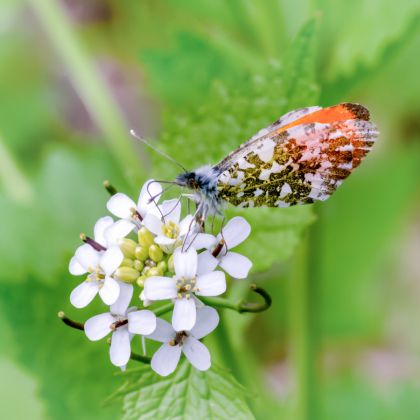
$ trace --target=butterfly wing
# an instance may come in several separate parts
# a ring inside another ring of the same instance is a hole
[[[293,205],[311,203],[317,200],[326,200],[359,164],[372,147],[378,135],[377,127],[369,121],[369,112],[360,105],[346,103],[323,109],[316,107],[307,108],[287,114],[253,137],[232,153],[214,168],[219,171],[218,185],[219,197],[236,206],[243,207],[285,207]]]

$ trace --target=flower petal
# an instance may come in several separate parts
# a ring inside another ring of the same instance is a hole
[[[197,253],[195,249],[191,247],[186,251],[182,252],[182,248],[180,247],[175,250],[173,255],[174,259],[174,265],[176,276],[179,278],[183,277],[188,279],[195,278],[197,271]]]
[[[99,294],[102,300],[105,304],[110,305],[114,304],[117,300],[120,294],[120,287],[119,282],[114,279],[110,277],[106,277],[102,286],[99,290]]]
[[[156,300],[171,299],[177,296],[176,281],[172,278],[155,276],[147,278],[144,284],[144,295],[147,300]]]
[[[207,251],[204,251],[198,255],[198,264],[197,275],[200,275],[209,273],[213,271],[217,266],[219,262],[218,259],[213,256],[210,251],[206,250]]]
[[[106,240],[104,234],[106,229],[112,225],[113,221],[112,217],[108,216],[104,216],[106,217],[99,218],[94,227],[94,240],[100,244],[104,246],[106,246]]]
[[[172,200],[168,200],[164,201],[160,207],[162,213],[164,217],[164,222],[167,223],[171,221],[177,225],[179,224],[181,212],[181,203],[179,199],[170,199]]]
[[[126,195],[122,193],[117,193],[110,198],[107,203],[107,208],[111,213],[120,218],[131,218],[131,214],[132,214],[131,210],[132,208],[136,209],[136,205],[134,201]]]
[[[216,328],[218,324],[220,319],[217,311],[213,307],[205,306],[201,308],[197,308],[197,317],[196,322],[194,326],[190,331],[190,335],[196,338],[196,339],[200,339],[209,334]]]
[[[175,300],[174,308],[172,318],[172,325],[175,331],[187,331],[191,330],[194,325],[196,321],[196,306],[194,300],[185,298],[181,298]]]
[[[70,303],[77,308],[82,308],[87,306],[94,298],[98,292],[99,287],[97,281],[85,281],[79,285],[71,292],[70,297]]]
[[[219,266],[225,270],[231,277],[238,279],[243,279],[247,277],[250,270],[252,266],[252,262],[246,257],[240,254],[232,252],[228,252],[220,261]]]
[[[140,193],[138,200],[137,208],[142,217],[146,215],[151,208],[156,208],[156,204],[159,200],[162,192],[162,188],[161,184],[156,181],[152,179],[146,182],[143,186]],[[153,197],[153,201],[149,200]]]
[[[196,295],[209,296],[218,296],[226,291],[226,285],[225,274],[220,271],[213,271],[215,272],[208,273],[197,277],[196,286],[197,288]]]
[[[146,336],[150,339],[152,340],[161,342],[166,343],[174,338],[176,333],[175,332],[171,324],[170,324],[166,321],[160,318],[156,318],[156,328],[154,332]]]
[[[135,334],[147,335],[152,333],[156,328],[156,317],[154,313],[148,310],[141,310],[139,311],[129,312],[127,316],[128,318],[128,329],[130,333]]]
[[[85,244],[79,247],[78,247],[76,251],[75,256],[77,260],[83,268],[88,272],[90,268],[95,269],[99,262],[100,254],[89,245]]]
[[[127,327],[123,326],[115,330],[112,335],[110,350],[110,358],[113,365],[120,367],[126,365],[130,358],[131,353],[131,349],[129,333]]]
[[[81,275],[85,273],[86,273],[86,271],[84,267],[79,263],[75,256],[73,256],[70,261],[69,266],[69,272],[73,275]]]
[[[169,238],[167,237],[162,235],[158,235],[155,239],[154,242],[159,245],[164,246],[169,246],[175,244],[176,240],[177,239]]]
[[[119,239],[123,238],[129,234],[135,227],[134,223],[133,223],[126,219],[121,219],[109,226],[105,231],[104,235],[107,245],[110,246],[116,244]]]
[[[194,220],[194,216],[192,215],[187,215],[179,224],[179,235],[181,236],[185,236],[190,230],[192,235],[193,234]]]
[[[154,354],[151,361],[151,366],[153,370],[157,373],[162,376],[167,376],[173,372],[176,368],[180,358],[181,354],[181,349],[180,345],[172,346],[168,344],[163,344]]]
[[[185,240],[184,248],[189,248],[189,245],[190,246],[194,247],[197,251],[203,249],[208,249],[215,245],[216,241],[216,237],[210,234],[204,233],[198,233],[198,234],[191,232],[191,233]]]
[[[126,312],[131,300],[133,293],[133,285],[122,282],[118,282],[120,290],[119,296],[115,303],[111,305],[110,310],[111,314],[121,315],[125,315]]]
[[[162,221],[155,215],[151,213],[147,213],[147,214],[143,220],[143,225],[151,232],[156,235],[160,235],[163,233],[162,229],[163,225]]]
[[[111,330],[110,325],[115,322],[115,318],[108,311],[107,313],[103,313],[95,316],[89,319],[85,322],[84,329],[86,335],[91,341],[95,341],[99,340],[107,335]]]
[[[228,250],[229,250],[243,242],[250,234],[251,228],[248,222],[243,218],[238,216],[231,219],[222,230],[222,234],[218,234],[218,241],[222,238],[224,239]]]
[[[201,371],[204,371],[210,368],[211,364],[211,357],[207,347],[195,338],[190,335],[184,342],[182,349],[183,352],[192,365],[197,369]]]
[[[124,258],[124,256],[121,250],[118,246],[115,245],[108,248],[101,256],[99,264],[105,274],[109,276],[113,274],[115,270],[119,267]]]

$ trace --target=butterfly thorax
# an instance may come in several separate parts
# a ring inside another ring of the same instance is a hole
[[[182,173],[176,177],[175,181],[177,185],[187,188],[192,191],[190,198],[198,204],[197,212],[200,216],[205,218],[208,215],[221,214],[222,200],[220,199],[217,187],[218,179],[220,172],[213,167],[207,165],[197,169],[194,171]]]

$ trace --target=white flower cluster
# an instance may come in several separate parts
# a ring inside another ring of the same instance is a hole
[[[154,353],[150,365],[159,375],[166,376],[175,370],[182,352],[198,370],[207,370],[211,364],[210,352],[200,340],[218,326],[219,317],[215,308],[202,304],[200,297],[212,297],[222,295],[226,290],[225,273],[236,279],[246,278],[252,265],[249,259],[230,250],[246,239],[250,232],[250,225],[241,217],[235,217],[228,222],[217,236],[199,231],[193,216],[189,214],[181,220],[181,200],[167,200],[158,205],[162,190],[160,184],[150,179],[142,188],[137,204],[125,194],[117,193],[108,200],[107,208],[118,220],[108,216],[100,218],[95,224],[93,238],[81,236],[84,242],[76,251],[69,264],[69,272],[74,275],[87,275],[84,281],[71,292],[70,301],[78,309],[88,305],[98,293],[104,303],[109,306],[109,311],[95,316],[87,320],[84,326],[86,336],[93,341],[101,339],[111,333],[110,358],[113,364],[124,369],[131,356],[131,340],[135,334],[164,344]],[[143,309],[151,304],[158,310],[162,309],[156,301],[168,300],[174,304],[168,306],[172,312],[171,323],[156,317],[154,310]],[[131,306],[134,294],[137,302]]]

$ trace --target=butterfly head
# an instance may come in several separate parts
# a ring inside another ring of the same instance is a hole
[[[185,172],[181,174],[178,175],[175,180],[175,183],[180,186],[183,187],[196,191],[200,189],[200,185],[199,180],[195,171],[190,171],[192,172]]]
[[[187,188],[193,192],[193,200],[197,202],[202,209],[202,214],[212,214],[220,212],[220,201],[218,196],[217,185],[219,173],[215,167],[208,166],[204,166],[192,171],[187,171],[177,176],[174,182],[179,186]]]

